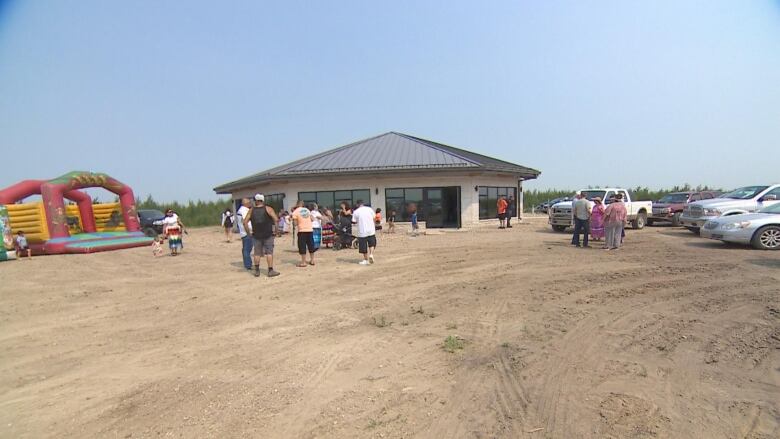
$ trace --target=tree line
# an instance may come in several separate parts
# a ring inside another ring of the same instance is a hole
[[[219,225],[221,218],[221,214],[227,209],[235,210],[233,203],[230,199],[223,199],[211,201],[190,201],[185,204],[178,202],[162,203],[155,201],[150,194],[145,200],[138,198],[136,200],[137,209],[150,209],[159,210],[163,212],[168,209],[172,209],[180,215],[185,225],[189,227],[210,226]]]
[[[189,201],[185,203],[176,202],[162,203],[156,201],[150,194],[146,199],[136,199],[137,209],[152,209],[164,211],[169,208],[174,210],[180,215],[187,226],[193,227],[218,225],[221,219],[221,214],[228,208],[234,210],[233,202],[229,199],[224,199],[209,201]],[[524,191],[524,207],[526,212],[531,212],[531,208],[537,206],[543,202],[558,198],[567,196],[571,197],[576,191],[572,189],[533,189]],[[638,200],[657,200],[665,195],[673,192],[719,190],[711,187],[699,185],[694,187],[688,184],[676,186],[670,188],[654,190],[647,187],[637,187],[630,189],[634,198]],[[588,187],[589,190],[595,187]]]
[[[688,191],[723,191],[720,189],[714,188],[704,185],[692,186],[688,184],[680,186],[674,186],[670,188],[660,189],[656,190],[645,187],[638,186],[632,189],[628,188],[631,192],[632,197],[641,201],[655,201],[670,193]],[[576,190],[547,189],[543,190],[532,189],[534,190],[524,190],[524,210],[530,212],[532,207],[537,206],[542,203],[556,198],[567,197],[572,197]],[[590,186],[586,189],[595,189],[595,187]]]

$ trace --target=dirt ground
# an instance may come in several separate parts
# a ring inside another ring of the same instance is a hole
[[[577,438],[780,438],[780,253],[764,252],[703,240],[684,230],[661,226],[628,232],[626,248],[617,252],[571,248],[568,235],[552,233],[540,219],[506,230],[489,228],[413,238],[403,235],[381,236],[375,266],[359,267],[357,252],[321,250],[318,266],[298,269],[290,239],[277,242],[278,278],[254,278],[240,266],[240,242],[224,243],[217,228],[192,230],[185,238],[185,255],[155,259],[147,248],[88,255],[53,256],[0,263],[0,438],[70,437],[123,438],[165,437],[342,438]],[[452,354],[443,348],[446,337],[452,336]]]

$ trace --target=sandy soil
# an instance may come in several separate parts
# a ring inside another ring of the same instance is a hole
[[[219,229],[193,230],[185,239],[185,255],[153,259],[148,248],[89,255],[46,257],[0,263],[0,438],[68,437],[131,438],[153,437],[360,438],[374,437],[467,438],[623,438],[780,438],[780,255],[703,240],[683,230],[661,227],[629,232],[626,249],[616,252],[571,248],[567,236],[550,232],[542,220],[504,231],[485,229],[414,238],[405,236],[381,237],[375,266],[359,267],[356,252],[321,251],[319,265],[298,270],[289,240],[277,243],[279,278],[254,278],[240,267],[240,242],[222,243]],[[464,348],[447,353],[442,343],[451,334]]]

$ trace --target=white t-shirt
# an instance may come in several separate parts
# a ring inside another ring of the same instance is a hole
[[[312,210],[314,211],[310,211],[310,213],[312,220],[312,227],[315,228],[322,228],[322,214],[317,210]]]
[[[376,232],[374,220],[375,214],[374,210],[367,206],[361,206],[353,211],[352,218],[352,222],[357,225],[357,232],[356,237],[363,238],[375,235]]]
[[[164,227],[167,227],[178,226],[178,217],[175,213],[174,215],[165,217],[162,222]]]
[[[237,220],[237,224],[239,233],[242,238],[248,235],[247,231],[244,226],[243,221],[246,217],[249,211],[248,207],[242,205],[236,212]],[[251,221],[249,224],[250,231],[251,233]]]

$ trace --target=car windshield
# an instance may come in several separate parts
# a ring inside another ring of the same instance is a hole
[[[780,203],[776,203],[772,205],[764,208],[758,211],[760,213],[776,214],[780,214]]]
[[[753,198],[761,192],[765,190],[769,186],[749,186],[747,187],[743,187],[723,195],[721,195],[721,198],[740,199],[749,199]]]
[[[687,202],[688,198],[688,194],[682,193],[680,194],[668,194],[663,197],[658,201],[661,203],[683,203]]]
[[[603,200],[606,194],[606,190],[589,190],[585,191],[580,192],[586,199],[591,200],[596,197],[600,197]]]
[[[163,213],[157,210],[141,210],[143,211],[139,211],[139,216],[146,219],[150,219],[163,218],[166,216]]]

